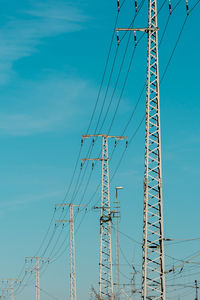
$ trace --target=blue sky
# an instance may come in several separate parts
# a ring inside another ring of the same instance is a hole
[[[1,178],[0,199],[1,240],[0,273],[1,278],[17,277],[24,264],[25,257],[35,255],[47,230],[54,211],[54,203],[62,203],[73,173],[80,146],[81,135],[86,132],[99,89],[117,11],[115,1],[47,1],[2,1],[0,17],[0,131],[1,144],[0,167]],[[199,238],[199,174],[200,165],[199,156],[200,142],[199,119],[200,106],[199,97],[199,58],[200,44],[198,28],[199,24],[199,6],[197,6],[188,19],[173,57],[161,86],[161,100],[164,202],[164,221],[166,238],[182,239]],[[142,237],[143,185],[144,161],[144,124],[142,124],[135,138],[129,147],[121,165],[110,186],[112,203],[116,184],[124,186],[124,190],[120,192],[121,208],[120,230],[141,243]],[[98,277],[99,237],[99,212],[90,209],[99,200],[99,190],[92,199],[87,213],[76,236],[77,278],[78,295],[80,299],[87,299],[91,284],[97,287]],[[41,299],[50,299],[45,290],[59,299],[69,298],[69,249],[65,250],[65,237],[69,235],[69,229],[58,227],[45,255],[53,261],[57,254],[64,253],[61,257],[49,265],[41,279]],[[112,134],[120,135],[135,105],[145,81],[146,63],[146,37],[137,46],[125,89],[112,128]],[[161,78],[186,14],[183,0],[170,18],[166,33],[159,50]],[[124,283],[130,281],[132,269],[127,263],[136,265],[136,285],[140,285],[141,257],[141,246],[121,235],[121,248],[128,261],[121,256],[121,279]],[[84,194],[91,171],[90,167],[81,171],[82,184],[75,197],[73,193],[79,174],[79,162],[67,201],[87,203],[92,197],[100,178],[100,167],[95,166],[90,183]],[[166,258],[166,269],[177,263],[176,258],[181,259],[199,251],[200,245],[199,241],[166,245],[166,254],[176,259]],[[133,49],[134,42],[132,35],[121,75],[115,93],[108,116],[101,132],[107,132],[118,101]],[[128,38],[128,34],[120,44],[116,62],[106,99],[101,123],[111,97]],[[114,55],[117,45],[114,37],[108,68],[99,102],[89,133],[93,133],[104,97]],[[131,138],[143,116],[145,111],[145,95],[144,93],[126,133]],[[118,27],[128,26],[133,17],[132,1],[126,1],[119,15]],[[169,283],[193,282],[197,278],[191,274],[190,266],[186,266],[183,273],[173,275],[169,279]],[[34,297],[34,273],[28,282],[26,275],[22,292],[15,298],[24,300],[28,297]],[[126,144],[120,143],[110,165],[111,178]],[[38,255],[42,255],[54,231],[54,222],[61,216],[56,211],[46,239]],[[160,38],[168,17],[167,4],[159,15]],[[146,26],[146,1],[134,25],[140,27]],[[89,141],[84,143],[80,157],[86,157]],[[93,156],[98,155],[100,145],[97,141],[93,150]],[[84,215],[84,211],[78,214],[76,228]],[[178,298],[178,291],[174,291],[170,296]],[[188,4],[191,8],[196,2],[192,0]],[[113,143],[111,142],[108,149],[112,151]]]

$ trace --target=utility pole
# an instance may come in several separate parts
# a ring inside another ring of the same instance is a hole
[[[116,190],[115,197],[114,207],[113,216],[115,219],[115,282],[114,289],[115,293],[114,294],[114,298],[115,300],[119,300],[120,298],[120,283],[119,264],[119,223],[120,213],[119,209],[120,209],[118,197],[118,190],[120,190],[124,188],[122,187],[116,187],[115,190]]]
[[[75,251],[74,232],[74,220],[73,207],[85,207],[88,205],[83,205],[65,204],[56,204],[56,206],[64,206],[62,207],[68,206],[70,210],[70,219],[68,220],[58,220],[55,222],[62,222],[60,223],[69,222],[70,224],[70,300],[76,300],[76,281],[75,262]]]
[[[100,225],[100,259],[99,268],[100,266],[99,275],[99,300],[110,299],[108,300],[113,300],[113,289],[112,266],[111,239],[111,222],[112,220],[110,206],[109,180],[109,169],[108,146],[108,139],[113,138],[116,140],[114,141],[128,139],[127,137],[119,136],[111,136],[104,134],[96,134],[92,135],[83,135],[81,139],[92,138],[98,138],[98,137],[102,138],[102,158],[82,158],[82,163],[88,160],[94,161],[102,161],[102,173],[101,196],[101,205],[100,210],[101,208]]]
[[[199,288],[197,284],[197,280],[195,280],[195,285],[196,295],[195,300],[198,300],[198,288]]]
[[[36,291],[35,296],[35,300],[40,300],[40,279],[39,275],[40,269],[40,264],[41,262],[48,261],[49,263],[49,259],[48,258],[38,257],[26,257],[25,260],[25,262],[28,262],[28,260],[32,262],[34,260],[35,260],[35,264],[36,276],[36,281],[35,285]]]
[[[10,282],[10,286],[7,288],[3,288],[3,290],[11,291],[10,292],[10,300],[14,300],[14,283],[20,283],[21,281],[21,280],[13,278],[5,278],[1,280],[3,281],[1,282]],[[4,297],[3,295],[2,297]]]
[[[142,275],[142,300],[153,299],[165,300],[165,282],[164,259],[164,243],[163,220],[162,178],[161,157],[161,144],[160,121],[160,104],[159,81],[158,45],[157,3],[157,0],[148,0],[148,28],[132,28],[116,29],[117,35],[119,31],[133,31],[135,36],[137,31],[146,32],[148,36],[147,59],[147,75],[146,98],[146,122],[145,145],[145,164],[144,187],[144,209],[143,232],[143,252]]]

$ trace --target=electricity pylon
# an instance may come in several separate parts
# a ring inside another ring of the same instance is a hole
[[[25,260],[25,262],[28,262],[29,259],[32,263],[32,261],[35,260],[35,264],[36,278],[35,286],[36,290],[35,296],[35,300],[40,300],[40,279],[39,275],[40,269],[40,262],[43,262],[47,260],[49,263],[49,258],[37,257],[26,257]]]
[[[13,278],[6,278],[2,279],[2,282],[10,282],[10,287],[8,288],[4,288],[1,290],[5,290],[10,291],[10,299],[13,300],[14,300],[14,283],[20,283],[21,281],[21,280]]]
[[[87,138],[91,138],[102,137],[102,158],[82,158],[82,163],[88,160],[95,161],[102,161],[102,174],[101,197],[101,205],[100,210],[101,208],[100,225],[100,260],[99,267],[100,265],[99,276],[99,300],[110,299],[108,300],[113,300],[113,289],[112,266],[111,239],[111,222],[112,220],[110,206],[109,180],[109,169],[108,146],[108,139],[113,138],[116,140],[122,140],[127,139],[127,137],[119,136],[111,136],[104,134],[97,134],[93,135],[83,135],[82,137],[83,139]]]
[[[161,156],[161,144],[160,121],[160,104],[159,81],[158,45],[157,3],[157,0],[148,0],[148,28],[132,28],[116,29],[117,32],[122,30],[126,31],[131,29],[136,35],[136,31],[141,31],[146,32],[148,36],[147,59],[147,75],[146,98],[146,122],[145,145],[145,164],[144,187],[144,209],[143,232],[143,252],[142,275],[142,299],[146,300],[149,299],[155,299],[165,300],[165,282],[164,259],[164,244],[163,219],[162,179]]]
[[[55,222],[62,222],[60,223],[69,222],[70,224],[70,300],[76,300],[76,281],[75,262],[75,251],[74,232],[74,220],[73,207],[85,207],[88,205],[83,205],[65,204],[56,204],[56,206],[68,206],[70,209],[70,219],[68,220],[58,220]]]
[[[116,191],[114,205],[113,216],[115,219],[115,281],[114,294],[114,298],[115,300],[119,300],[120,298],[120,283],[119,264],[119,223],[120,213],[119,208],[120,210],[118,195],[118,190],[120,190],[124,188],[122,187],[116,187],[115,189]]]

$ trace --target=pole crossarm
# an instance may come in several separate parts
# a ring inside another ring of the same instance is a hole
[[[28,259],[32,260],[36,259],[37,260],[49,260],[49,258],[39,257],[25,257],[25,260],[29,260]]]
[[[117,136],[102,134],[95,134],[91,135],[82,135],[82,138],[86,138],[97,137],[112,138],[114,138],[118,140],[122,140],[127,139],[129,138],[126,136]]]
[[[153,28],[149,27],[150,28],[145,27],[147,28],[116,28],[116,32],[123,31],[130,31],[137,32],[135,31],[144,32],[148,33],[149,32],[157,31],[160,29],[157,27]]]
[[[74,220],[56,220],[56,224],[58,222],[64,223],[65,222],[72,222]]]
[[[3,278],[2,281],[12,281],[21,282],[21,280],[20,279],[10,278]]]
[[[82,158],[81,160],[82,162],[89,161],[99,161],[108,160],[108,158]]]
[[[80,207],[86,207],[89,205],[79,205],[73,204],[69,203],[71,204],[64,203],[62,204],[54,204],[57,206],[67,206]]]

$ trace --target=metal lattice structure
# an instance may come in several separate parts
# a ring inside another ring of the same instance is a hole
[[[56,204],[56,206],[64,206],[62,207],[68,206],[70,211],[70,219],[68,220],[58,220],[55,222],[62,222],[60,223],[69,222],[70,224],[70,300],[76,300],[76,280],[75,261],[75,250],[74,231],[74,220],[73,207],[85,207],[88,205],[76,205],[71,203],[69,204]]]
[[[164,261],[164,244],[163,221],[163,210],[162,187],[161,151],[160,117],[159,75],[158,52],[158,36],[157,13],[157,0],[149,0],[148,15],[148,28],[147,32],[148,36],[147,74],[146,105],[146,122],[145,145],[145,166],[144,189],[144,212],[143,235],[143,254],[142,277],[142,299],[160,299],[165,300],[165,284]]]
[[[21,280],[12,278],[4,278],[3,280],[2,278],[2,283],[5,282],[10,283],[10,287],[6,288],[3,288],[2,291],[6,291],[10,292],[10,300],[14,300],[14,284],[17,283],[21,283]],[[3,296],[2,296],[2,298],[7,298]]]
[[[39,275],[39,260],[37,257],[36,262],[36,300],[40,300],[40,282],[39,278],[40,280]]]
[[[119,300],[120,298],[120,279],[119,260],[119,226],[120,210],[120,206],[118,196],[118,190],[120,190],[124,188],[122,187],[117,187],[115,188],[116,192],[114,206],[113,216],[115,220],[115,265],[115,275],[114,294],[114,300]]]
[[[113,289],[112,266],[111,242],[111,222],[110,203],[109,180],[109,174],[108,151],[108,138],[104,135],[102,138],[102,174],[101,197],[101,206],[100,229],[100,263],[99,286],[99,293],[100,299],[113,299]]]
[[[36,278],[35,286],[36,290],[35,296],[35,300],[40,300],[40,279],[39,275],[40,271],[40,262],[43,262],[48,261],[49,263],[49,258],[37,257],[26,257],[25,259],[26,263],[28,260],[32,262],[34,260],[35,260],[35,264]],[[31,271],[32,273],[32,268]]]
[[[75,264],[75,251],[74,234],[74,222],[73,209],[73,205],[70,205],[70,299],[72,300],[76,300],[76,281]]]
[[[103,134],[99,134],[95,135],[83,135],[82,138],[98,137],[102,138],[102,158],[88,158],[82,159],[82,163],[87,160],[92,160],[92,161],[96,160],[102,162],[101,189],[101,205],[100,210],[101,208],[100,225],[100,260],[99,267],[100,265],[99,274],[99,300],[104,300],[106,299],[113,300],[113,288],[112,265],[111,237],[111,222],[112,220],[110,206],[109,178],[109,169],[108,146],[108,139],[113,138],[116,140],[120,140],[127,139],[127,137],[114,136],[110,136]]]
[[[143,253],[142,276],[142,300],[148,300],[156,299],[165,300],[165,283],[164,260],[164,244],[163,219],[162,179],[161,156],[160,112],[159,76],[158,49],[158,35],[157,12],[157,0],[148,0],[148,28],[116,28],[117,36],[119,31],[133,31],[135,36],[137,31],[148,33],[147,75],[146,102],[146,122],[145,145],[145,165],[144,188],[144,210],[143,233]]]

